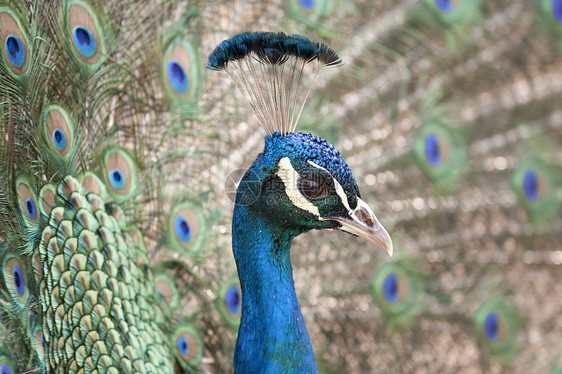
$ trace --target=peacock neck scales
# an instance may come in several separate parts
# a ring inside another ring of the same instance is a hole
[[[234,363],[239,372],[250,372],[278,373],[297,372],[310,373],[317,372],[316,364],[307,330],[295,292],[290,255],[291,241],[296,234],[293,230],[279,226],[260,216],[259,212],[254,211],[247,206],[239,204],[235,208],[233,218],[233,250],[237,265],[242,293],[242,312]]]

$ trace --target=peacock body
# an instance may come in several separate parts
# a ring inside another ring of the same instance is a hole
[[[556,373],[562,370],[561,194],[562,136],[562,0],[473,1],[469,0],[369,1],[162,1],[13,0],[0,2],[0,373],[233,372],[269,372],[492,373]],[[316,219],[343,216],[358,207],[354,218],[366,217],[367,205],[367,201],[392,237],[394,258],[376,249],[387,239],[367,241],[328,231],[303,233],[312,229],[350,227],[341,221]],[[336,50],[344,65],[335,68],[327,49],[303,37],[286,36],[292,47],[275,44],[265,53],[248,56],[242,47],[255,51],[242,32],[281,30],[326,43]],[[320,56],[308,61],[303,45],[320,47]],[[289,179],[305,198],[298,203],[288,191]],[[283,95],[290,110],[277,110],[274,98]],[[230,53],[213,54],[218,45]]]

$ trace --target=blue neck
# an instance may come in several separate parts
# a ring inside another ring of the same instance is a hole
[[[317,368],[309,337],[295,292],[290,259],[290,246],[292,239],[300,232],[279,226],[279,222],[266,221],[258,213],[244,205],[237,204],[234,210],[233,225],[233,248],[242,290],[242,314],[234,360],[235,373],[317,373]]]

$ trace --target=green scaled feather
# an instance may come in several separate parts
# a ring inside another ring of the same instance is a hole
[[[386,324],[391,331],[402,328],[410,324],[423,308],[425,293],[425,276],[419,271],[418,267],[413,259],[404,257],[384,265],[377,273],[372,282],[372,294],[375,301],[386,316]]]
[[[37,250],[41,269],[35,271],[36,278],[40,285],[40,294],[46,296],[39,299],[41,307],[46,351],[46,364],[48,369],[59,366],[71,367],[77,355],[65,355],[66,347],[58,342],[72,339],[78,346],[88,344],[92,338],[99,340],[94,349],[83,352],[83,360],[75,364],[81,368],[89,366],[91,361],[95,359],[99,349],[104,350],[113,347],[113,355],[100,357],[97,364],[99,368],[117,367],[120,372],[171,372],[173,366],[168,333],[170,329],[164,323],[165,317],[158,305],[158,296],[155,290],[151,270],[144,264],[138,263],[137,248],[127,244],[124,214],[118,207],[110,207],[98,196],[91,192],[75,178],[67,176],[57,186],[56,206],[51,210],[48,223],[45,227]],[[103,338],[108,330],[114,331],[107,339]]]
[[[103,181],[95,174],[88,171],[83,173],[79,177],[79,179],[84,188],[87,193],[93,193],[99,197],[104,200],[108,199],[109,195],[106,187]]]
[[[179,306],[180,300],[180,296],[177,289],[175,282],[171,277],[166,274],[159,274],[154,277],[155,288],[157,293],[165,304],[170,310],[175,310]]]
[[[532,221],[537,222],[548,220],[558,216],[562,202],[558,196],[558,191],[561,185],[560,169],[543,162],[537,158],[530,158],[523,161],[514,172],[511,179],[512,187],[516,194],[520,203],[527,211]]]
[[[234,276],[227,281],[221,288],[219,291],[218,296],[215,302],[218,310],[227,323],[233,328],[237,328],[240,324],[241,310],[241,300],[242,302],[240,283],[238,277]]]
[[[41,214],[45,216],[49,216],[52,210],[56,204],[56,196],[57,192],[55,186],[51,184],[46,184],[41,190],[39,196],[39,207]]]
[[[515,306],[508,300],[504,298],[491,298],[482,304],[476,313],[474,318],[474,322],[477,334],[480,340],[488,349],[491,354],[500,359],[507,359],[513,356],[517,352],[516,339],[517,335],[522,326]]]

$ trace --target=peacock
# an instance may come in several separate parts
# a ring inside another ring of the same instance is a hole
[[[562,172],[562,0],[352,0],[232,0],[226,1],[186,0],[0,0],[0,373],[220,373],[224,372],[419,373],[562,373]]]

